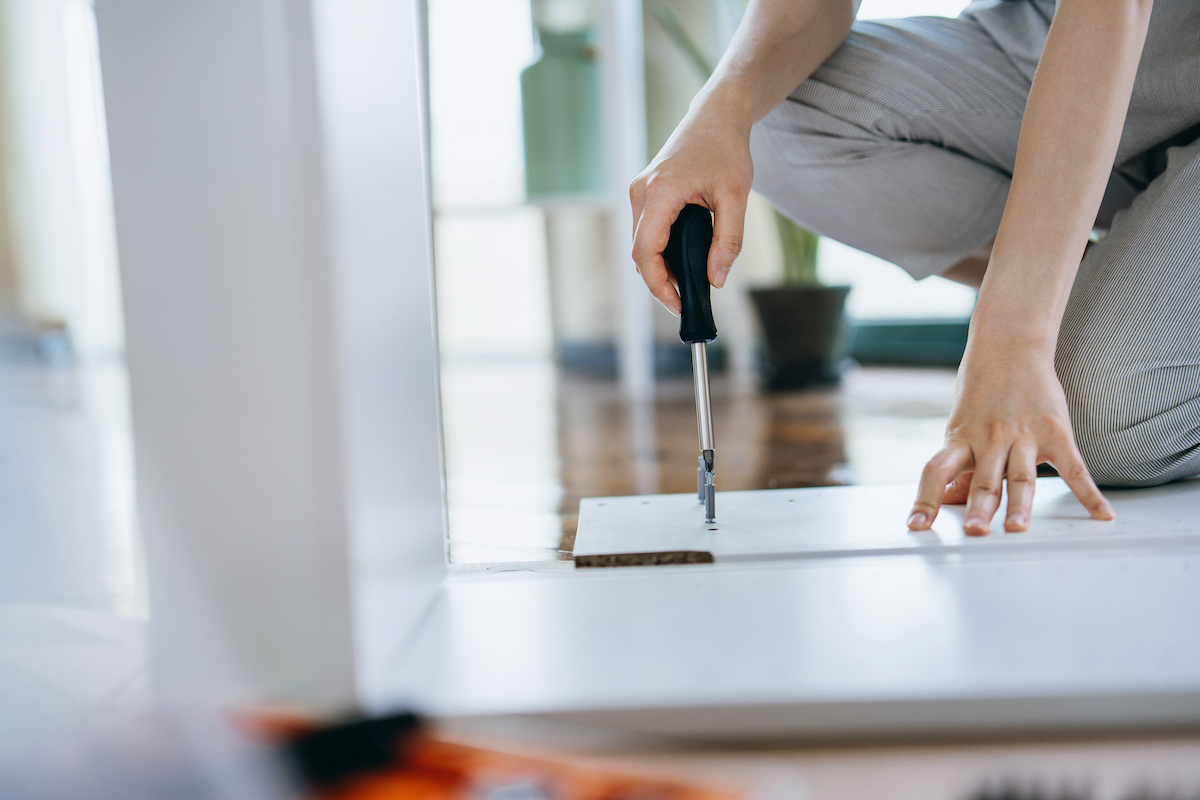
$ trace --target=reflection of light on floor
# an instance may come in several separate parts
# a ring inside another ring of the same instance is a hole
[[[449,360],[442,365],[443,412],[452,559],[459,562],[553,560],[562,534],[557,510],[562,496],[556,427],[554,366],[548,359],[517,360]]]
[[[119,615],[146,619],[149,613],[144,558],[136,521],[132,432],[130,426],[127,376],[123,364],[114,360],[79,366],[79,375],[83,396],[83,405],[95,431],[101,488],[99,513],[106,540],[106,581],[114,596]]]
[[[842,419],[847,461],[846,482],[856,484],[916,483],[927,460],[941,447],[954,392],[955,372],[948,370],[877,368],[857,369],[847,374],[841,396],[843,407]]]
[[[0,364],[0,553],[0,709],[0,756],[27,749],[32,742],[60,734],[81,719],[113,718],[140,711],[148,698],[147,631],[148,607],[142,543],[135,524],[132,449],[125,367],[119,360],[53,365],[31,358]]]
[[[615,382],[558,373],[550,359],[447,359],[443,366],[443,414],[447,459],[451,559],[456,563],[551,561],[569,558],[580,498],[657,492],[680,493],[694,490],[696,433],[691,381],[685,378],[660,381],[654,409],[630,409]],[[955,388],[953,370],[869,367],[849,370],[840,389],[768,394],[732,384],[722,376],[714,380],[714,420],[719,450],[718,486],[724,490],[784,488],[814,485],[915,483],[926,460],[940,447]],[[649,446],[638,445],[647,423],[652,425],[653,441]]]

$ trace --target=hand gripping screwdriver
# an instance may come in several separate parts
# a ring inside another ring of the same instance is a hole
[[[700,451],[697,480],[699,500],[705,504],[705,523],[715,523],[715,479],[714,448],[707,355],[707,346],[717,338],[717,331],[712,314],[707,265],[713,234],[712,216],[709,209],[689,203],[681,212],[671,228],[668,245],[662,256],[676,281],[682,304],[680,319],[680,340],[691,349]]]

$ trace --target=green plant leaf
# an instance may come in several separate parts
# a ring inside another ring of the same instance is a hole
[[[820,283],[817,273],[817,252],[819,239],[818,235],[800,226],[777,210],[774,210],[783,258],[784,283],[791,285],[816,285]]]

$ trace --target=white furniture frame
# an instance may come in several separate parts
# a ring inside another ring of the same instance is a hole
[[[432,276],[422,9],[416,0],[207,0],[195,3],[100,0],[97,5],[125,310],[141,523],[150,555],[151,594],[155,593],[156,564],[173,557],[190,565],[254,694],[339,709],[355,702],[358,684],[405,636],[444,573],[444,512]]]

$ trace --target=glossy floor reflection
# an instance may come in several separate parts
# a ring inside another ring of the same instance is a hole
[[[544,360],[509,361],[448,361],[443,368],[443,401],[450,514],[450,559],[457,564],[569,560],[581,497],[694,492],[696,447],[695,411],[690,378],[660,381],[654,403],[633,404],[622,398],[617,382],[563,373]],[[954,371],[867,367],[850,370],[839,388],[767,394],[723,376],[714,378],[713,395],[719,490],[915,482],[924,463],[940,445],[953,396]]]
[[[134,522],[133,464],[124,365],[117,361],[49,363],[30,348],[22,349],[0,339],[0,564],[0,709],[0,758],[17,753],[39,741],[64,735],[87,719],[115,718],[141,709],[148,695],[146,629],[148,605],[141,544]]]

